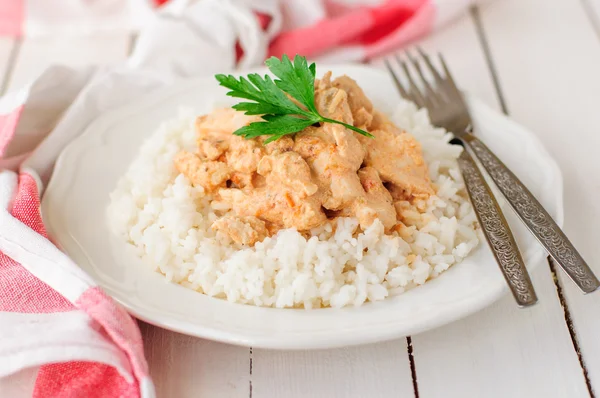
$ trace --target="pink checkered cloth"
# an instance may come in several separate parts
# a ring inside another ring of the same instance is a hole
[[[87,1],[65,0],[64,13],[49,12],[44,8],[56,8],[62,1],[0,0],[0,35],[47,34],[53,30],[103,29],[107,27],[129,29],[138,24],[142,25],[137,47],[126,65],[108,69],[91,68],[75,70],[64,67],[51,67],[26,87],[0,99],[0,378],[8,378],[26,368],[39,368],[33,391],[33,397],[154,397],[154,391],[143,352],[142,337],[134,320],[48,239],[40,213],[40,200],[58,154],[99,115],[166,86],[175,77],[209,74],[260,64],[266,56],[299,53],[316,60],[366,60],[397,48],[434,28],[466,8],[468,0],[413,0],[361,1],[287,0],[255,1],[245,0],[159,1],[155,4],[138,0],[131,3],[148,6],[133,14],[148,16],[143,22],[129,18],[124,3],[107,0]]]

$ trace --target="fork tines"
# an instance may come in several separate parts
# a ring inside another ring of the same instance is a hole
[[[432,63],[429,56],[421,48],[417,47],[417,51],[421,59],[415,57],[408,50],[405,54],[408,62],[397,55],[394,56],[395,63],[398,65],[395,69],[389,58],[384,60],[386,67],[392,76],[395,84],[402,97],[411,101],[420,107],[432,108],[443,104],[450,100],[443,95],[443,91],[449,90],[454,91],[456,95],[460,95],[455,83],[449,71],[445,61],[442,55],[438,53],[438,57],[443,70],[443,75]],[[426,67],[426,71],[431,75],[436,86],[444,90],[435,90],[430,79],[426,77],[422,67],[423,63]],[[409,82],[406,87],[402,82],[399,73],[394,70],[398,68],[402,70],[405,78]],[[413,78],[413,71],[415,71],[418,77],[417,79]]]

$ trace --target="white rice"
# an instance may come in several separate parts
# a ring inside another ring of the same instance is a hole
[[[357,220],[349,218],[337,219],[337,225],[328,224],[314,231],[308,240],[294,229],[283,230],[250,248],[237,245],[220,233],[216,233],[209,227],[217,217],[210,205],[211,197],[191,185],[187,178],[177,173],[173,165],[173,157],[179,150],[195,148],[194,112],[184,112],[176,119],[163,123],[155,134],[143,144],[139,154],[112,194],[108,212],[109,226],[114,233],[136,248],[136,253],[170,281],[181,284],[202,293],[234,302],[271,307],[328,307],[358,306],[368,301],[376,301],[400,294],[435,277],[467,256],[478,243],[475,216],[467,197],[456,161],[462,148],[448,144],[450,136],[442,129],[432,127],[425,111],[416,109],[413,104],[404,101],[392,116],[394,122],[411,133],[421,142],[432,180],[437,188],[437,195],[422,203],[423,213],[403,214],[412,218],[415,225],[402,231],[402,235],[385,235],[382,224],[377,221],[365,231],[357,234]]]

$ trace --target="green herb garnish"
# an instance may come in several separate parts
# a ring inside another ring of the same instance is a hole
[[[370,133],[348,124],[321,116],[316,108],[314,96],[314,84],[316,69],[315,63],[308,65],[306,58],[298,55],[294,57],[293,63],[286,54],[280,59],[272,57],[264,62],[270,70],[278,79],[273,80],[268,74],[262,77],[258,74],[249,74],[246,78],[220,74],[214,76],[220,84],[231,90],[226,94],[232,97],[246,99],[254,102],[240,102],[232,107],[239,111],[244,111],[246,115],[261,115],[263,122],[254,122],[235,131],[234,134],[249,139],[264,135],[269,137],[264,144],[278,139],[286,135],[298,132],[318,122],[335,123],[369,137],[373,137]],[[303,108],[290,99],[287,95],[295,99]]]

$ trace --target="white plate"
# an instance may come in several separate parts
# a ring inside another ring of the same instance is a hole
[[[51,235],[63,249],[113,297],[138,318],[162,327],[187,334],[235,344],[266,348],[287,349],[324,348],[373,342],[400,337],[434,328],[480,310],[495,301],[507,291],[504,280],[484,241],[469,257],[437,278],[401,295],[357,308],[303,310],[262,308],[232,303],[203,295],[170,282],[136,258],[125,244],[112,237],[105,224],[105,212],[110,193],[137,153],[140,145],[162,121],[174,117],[181,106],[200,108],[219,98],[224,98],[224,91],[211,77],[186,82],[105,115],[93,123],[82,136],[69,145],[60,156],[42,203],[44,219]],[[533,134],[474,99],[469,99],[478,134],[527,185],[558,223],[562,225],[562,179],[558,167]],[[330,66],[334,75],[347,74],[356,79],[378,108],[388,109],[399,100],[388,75],[381,71],[359,66]],[[507,207],[503,206],[530,270],[544,259],[544,252]],[[320,66],[320,74],[327,69]]]

